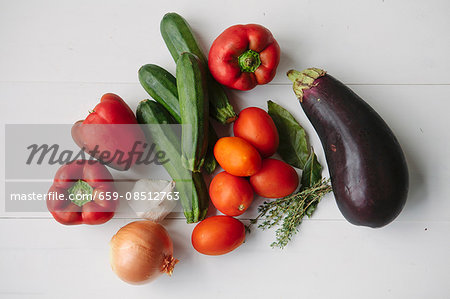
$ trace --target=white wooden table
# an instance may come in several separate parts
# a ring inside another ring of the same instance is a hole
[[[195,225],[187,225],[181,215],[175,214],[163,223],[173,237],[176,257],[181,260],[171,277],[162,277],[153,283],[142,286],[131,286],[119,280],[111,270],[108,261],[109,240],[118,229],[134,219],[120,213],[106,225],[66,227],[56,223],[48,213],[12,213],[4,211],[4,171],[0,171],[0,298],[353,298],[450,298],[450,36],[450,1],[267,1],[77,1],[12,1],[0,0],[0,111],[2,128],[0,132],[0,165],[5,169],[4,124],[35,123],[69,124],[84,117],[104,92],[118,93],[135,109],[138,102],[148,96],[138,83],[137,70],[143,64],[156,63],[174,72],[174,63],[159,34],[159,23],[165,12],[176,11],[188,20],[206,51],[216,36],[229,26],[239,23],[259,23],[269,28],[281,45],[282,55],[277,75],[271,84],[246,92],[231,92],[237,110],[249,106],[266,107],[266,100],[272,99],[290,110],[306,129],[322,164],[326,164],[319,140],[296,100],[285,74],[291,68],[321,67],[347,84],[380,113],[399,139],[407,158],[410,175],[410,194],[404,210],[392,224],[380,229],[353,226],[343,219],[331,194],[322,201],[312,219],[306,219],[294,240],[283,250],[273,250],[268,246],[274,238],[274,231],[254,231],[240,248],[227,255],[216,257],[203,256],[195,251],[190,244],[190,233]],[[251,210],[241,217],[246,220],[255,214],[258,199]]]

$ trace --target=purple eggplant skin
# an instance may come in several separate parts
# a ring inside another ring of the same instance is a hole
[[[400,145],[391,130],[378,113],[348,87],[333,77],[318,69],[308,69],[302,72],[289,71],[288,76],[294,83],[294,90],[301,103],[302,108],[314,127],[321,141],[326,157],[336,202],[343,216],[352,224],[375,228],[384,226],[391,222],[399,215],[405,204],[408,192],[409,178],[406,160]]]

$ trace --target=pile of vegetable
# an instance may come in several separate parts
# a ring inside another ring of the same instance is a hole
[[[191,241],[193,248],[205,255],[224,255],[241,246],[254,224],[263,229],[277,227],[273,247],[285,247],[292,238],[305,216],[311,217],[323,197],[333,190],[339,209],[346,219],[353,224],[374,227],[384,226],[396,218],[405,204],[408,190],[408,170],[402,150],[392,131],[373,109],[346,86],[322,70],[314,68],[301,71],[290,70],[288,75],[300,104],[321,139],[330,173],[330,179],[322,179],[322,167],[308,141],[306,132],[289,111],[273,101],[267,101],[267,111],[257,107],[247,107],[237,114],[230,103],[224,87],[240,90],[249,90],[273,80],[280,58],[280,47],[270,31],[261,25],[253,24],[231,26],[216,38],[207,56],[202,51],[187,21],[176,13],[167,13],[160,23],[161,35],[176,65],[176,76],[156,64],[146,64],[138,70],[139,82],[151,97],[140,102],[135,114],[117,94],[105,94],[86,119],[75,123],[71,131],[74,142],[98,161],[77,160],[60,167],[49,191],[66,196],[73,195],[77,200],[46,201],[48,208],[56,220],[63,224],[101,224],[112,218],[118,203],[114,180],[106,166],[125,172],[137,162],[130,150],[152,139],[159,151],[164,151],[166,164],[161,162],[173,181],[140,179],[131,190],[137,194],[151,190],[164,195],[157,201],[130,205],[144,221],[132,222],[121,228],[111,240],[110,260],[114,272],[124,281],[133,284],[146,283],[165,273],[171,275],[178,260],[173,257],[173,244],[168,233],[159,222],[170,213],[179,198],[187,223],[198,223],[192,231]],[[253,202],[255,195],[268,199],[258,207],[258,214],[247,226],[234,217],[244,214]],[[217,136],[212,122],[233,126],[233,136]],[[216,209],[223,214],[206,218],[210,200]],[[124,152],[122,157],[99,155],[103,150]],[[173,129],[172,124],[181,124],[181,139]],[[203,177],[215,173],[208,189]],[[177,190],[177,198],[172,197],[173,190]],[[215,171],[219,165],[224,171]],[[143,126],[118,126],[126,124]],[[83,195],[92,195],[90,200]]]

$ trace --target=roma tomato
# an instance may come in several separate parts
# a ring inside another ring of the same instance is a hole
[[[258,150],[262,157],[271,157],[276,151],[279,144],[279,137],[277,129],[270,115],[264,110],[257,107],[248,107],[240,112],[238,118],[234,123],[233,127],[234,135],[242,138],[246,140]]]
[[[238,220],[229,216],[219,215],[210,217],[200,222],[193,230],[191,239],[193,247],[199,252],[206,255],[221,255],[230,252],[240,246],[244,242],[245,236],[245,229],[243,224]]]
[[[250,183],[256,193],[262,197],[271,198],[280,198],[289,195],[295,191],[299,183],[298,175],[293,167],[282,161],[270,158],[262,161],[262,167],[257,173],[250,177]]]
[[[214,155],[217,161],[224,170],[233,175],[238,176],[250,176],[256,173],[261,166],[261,158],[258,152],[250,143],[239,137],[223,137],[218,140],[214,148]]]
[[[252,202],[253,200],[253,190],[249,183],[246,179],[232,175],[224,171],[216,175],[211,182],[209,190],[210,197],[212,202],[217,209],[224,214],[230,216],[238,216],[245,212]]]

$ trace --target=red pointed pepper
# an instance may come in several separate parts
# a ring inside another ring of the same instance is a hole
[[[101,224],[106,222],[112,218],[118,203],[119,196],[116,189],[111,175],[107,168],[98,161],[88,160],[77,160],[61,166],[55,175],[53,185],[50,187],[46,201],[48,209],[56,220],[61,223],[66,225],[87,224]]]
[[[118,95],[111,93],[107,93],[101,97],[100,103],[96,105],[93,111],[83,120],[76,122],[72,128],[72,136],[74,140],[83,150],[103,163],[118,170],[127,170],[135,163],[138,157],[137,152],[143,152],[143,146],[145,142],[145,137],[137,122],[135,115],[128,105]]]
[[[217,37],[213,43],[209,53],[208,62],[210,71],[214,78],[220,83],[230,88],[241,90],[249,90],[258,85],[266,84],[274,78],[280,58],[280,47],[268,29],[260,25],[254,24],[248,24],[246,25],[237,25],[230,27]]]

